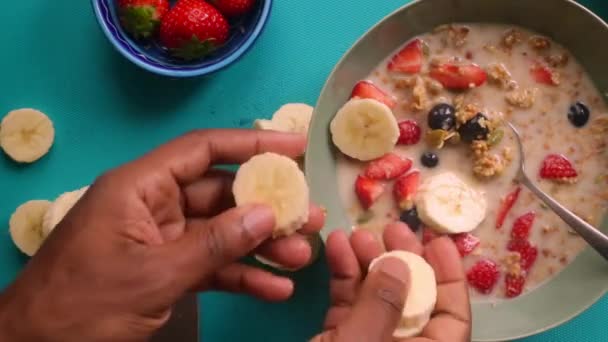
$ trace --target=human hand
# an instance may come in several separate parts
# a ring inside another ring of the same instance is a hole
[[[407,294],[409,273],[402,262],[394,258],[382,259],[363,280],[363,270],[367,270],[371,261],[382,253],[382,246],[369,231],[356,230],[349,240],[343,231],[336,231],[329,236],[326,246],[327,257],[331,273],[330,289],[331,305],[326,317],[323,333],[314,338],[313,342],[394,341],[392,335],[399,322]],[[470,341],[471,325],[470,303],[461,258],[454,244],[447,238],[437,238],[424,247],[407,226],[401,223],[388,225],[382,237],[387,250],[405,250],[422,255],[434,269],[437,282],[437,302],[431,319],[419,337],[403,339],[400,342],[461,342]]]
[[[299,268],[308,263],[312,253],[304,235],[317,233],[323,225],[324,215],[318,207],[311,205],[309,221],[298,233],[286,238],[270,240],[274,226],[274,216],[270,208],[263,206],[233,207],[232,190],[233,173],[213,168],[221,164],[238,164],[246,161],[257,153],[274,152],[297,158],[304,152],[306,142],[303,136],[278,133],[244,130],[210,130],[194,132],[181,137],[128,164],[108,172],[96,180],[82,198],[55,229],[15,282],[0,297],[0,335],[12,340],[61,341],[122,341],[145,340],[169,319],[172,305],[188,291],[220,290],[245,293],[270,301],[286,300],[294,291],[291,280],[238,262],[239,258],[253,252],[291,268]]]

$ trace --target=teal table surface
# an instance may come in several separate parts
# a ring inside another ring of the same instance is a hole
[[[363,1],[324,1],[276,0],[272,15],[266,30],[251,51],[233,66],[217,74],[198,80],[172,80],[151,75],[130,64],[114,51],[98,28],[88,0],[72,1],[9,1],[0,12],[0,41],[4,47],[0,57],[0,113],[22,107],[33,107],[45,111],[54,121],[56,128],[56,142],[50,154],[33,165],[21,167],[0,156],[0,222],[7,223],[12,210],[28,199],[52,199],[61,193],[90,183],[105,170],[130,160],[180,134],[195,128],[222,127],[250,127],[254,119],[269,116],[281,105],[288,102],[304,102],[314,105],[325,80],[334,65],[354,41],[377,21],[403,4],[404,0]],[[204,341],[305,341],[320,329],[327,303],[327,267],[322,259],[309,268],[292,275],[296,281],[296,295],[286,303],[270,304],[240,296],[216,293],[200,295],[202,336]],[[604,297],[586,312],[560,327],[523,341],[608,341],[605,318],[608,314],[608,297]],[[0,231],[0,289],[14,279],[26,261],[13,247],[7,228]],[[581,1],[603,17],[608,19],[608,0]]]

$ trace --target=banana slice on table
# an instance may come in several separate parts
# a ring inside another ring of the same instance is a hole
[[[406,263],[410,271],[410,284],[408,294],[399,325],[393,334],[393,338],[408,338],[420,334],[429,321],[435,306],[437,297],[437,285],[434,271],[430,265],[421,257],[411,252],[394,250],[396,251],[387,252],[374,259],[370,264],[369,271],[373,268],[379,260],[388,257],[394,257],[399,259]]]
[[[254,122],[254,128],[262,130],[272,130],[289,133],[299,133],[307,136],[314,109],[314,108],[309,105],[301,103],[291,103],[281,106],[273,115],[272,120],[259,119]]]
[[[49,151],[53,143],[55,133],[53,125],[50,119],[44,114],[39,111],[32,109],[20,109],[10,112],[5,116],[0,124],[0,145],[7,155],[15,161],[25,163],[30,163],[39,159]]]
[[[337,113],[330,124],[330,129],[334,143],[342,153],[348,156],[362,161],[366,161],[378,158],[391,151],[397,142],[400,133],[397,121],[389,107],[379,101],[371,99],[360,99],[357,98],[349,100]]]
[[[64,193],[59,196],[52,204],[44,216],[43,221],[43,233],[45,237],[49,235],[56,226],[64,217],[69,211],[79,200],[82,196],[88,190],[88,186],[82,188],[77,190]]]
[[[233,194],[237,205],[256,204],[265,204],[271,206],[275,215],[276,225],[273,237],[287,236],[299,229],[307,222],[309,213],[309,189],[304,174],[299,168],[295,161],[287,157],[273,153],[265,153],[253,157],[241,166],[237,172],[233,185]]]
[[[51,201],[41,200],[32,200],[20,205],[12,215],[9,221],[9,232],[14,243],[20,251],[29,256],[33,256],[42,244],[45,238],[42,231],[42,225],[43,217],[51,205]]]
[[[484,194],[472,188],[454,174],[449,172],[445,172],[428,178],[421,185],[416,200],[416,204],[419,216],[422,222],[434,229],[442,233],[451,234],[469,232],[475,229],[485,219],[487,208],[487,204]]]

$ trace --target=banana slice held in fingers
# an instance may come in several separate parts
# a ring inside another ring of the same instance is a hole
[[[233,195],[238,206],[250,204],[264,204],[270,206],[274,211],[276,223],[273,237],[289,236],[307,222],[309,213],[309,189],[304,174],[299,168],[295,161],[287,157],[274,153],[265,153],[253,157],[241,166],[237,172],[233,185]]]
[[[20,251],[29,256],[33,256],[42,244],[45,238],[42,229],[43,218],[48,209],[51,205],[51,201],[41,200],[32,200],[20,205],[12,215],[9,221],[9,232],[14,243]]]
[[[42,230],[45,237],[48,236],[57,225],[80,199],[88,189],[88,186],[79,189],[61,194],[52,204],[44,216]]]
[[[19,109],[8,113],[3,119],[0,124],[0,145],[7,155],[15,161],[23,163],[30,163],[39,159],[49,151],[54,141],[55,131],[52,122],[46,115],[39,111],[32,109]]]
[[[350,100],[337,112],[330,125],[330,129],[334,143],[340,151],[349,157],[363,161],[367,161],[378,158],[393,150],[394,147],[398,140],[400,132],[397,121],[389,107],[379,101],[371,99],[361,99],[355,98]]]
[[[290,103],[282,106],[274,113],[271,120],[259,119],[254,122],[254,128],[262,130],[271,130],[289,133],[297,133],[307,135],[314,108],[309,105],[301,103]]]
[[[401,321],[393,334],[393,338],[408,338],[420,334],[429,321],[437,300],[437,285],[434,271],[430,265],[424,259],[418,255],[407,251],[395,250],[396,251],[387,252],[379,256],[370,263],[369,270],[371,271],[378,261],[384,258],[393,257],[402,261],[408,266],[410,273],[410,280],[409,289],[402,315]]]
[[[486,218],[487,204],[484,194],[472,188],[454,174],[450,172],[446,172],[427,178],[421,185],[416,200],[416,204],[419,216],[422,222],[441,233],[452,234],[469,232],[475,229]]]

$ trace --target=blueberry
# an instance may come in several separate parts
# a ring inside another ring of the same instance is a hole
[[[488,134],[489,130],[487,126],[487,117],[481,113],[477,113],[474,117],[459,127],[458,131],[462,140],[469,143],[475,140],[483,140],[487,139]]]
[[[421,224],[421,222],[418,215],[416,207],[415,207],[411,209],[403,212],[400,217],[400,220],[408,225],[411,230],[415,232],[420,228]]]
[[[430,111],[428,115],[428,124],[431,129],[440,129],[448,131],[454,128],[456,122],[455,109],[454,107],[448,104],[444,103],[440,103],[433,107]]]
[[[590,112],[587,106],[581,102],[576,102],[570,106],[568,113],[568,118],[571,123],[576,127],[582,127],[589,121]]]
[[[436,167],[438,165],[439,161],[438,155],[432,152],[425,152],[421,157],[421,162],[425,167],[432,168]]]

